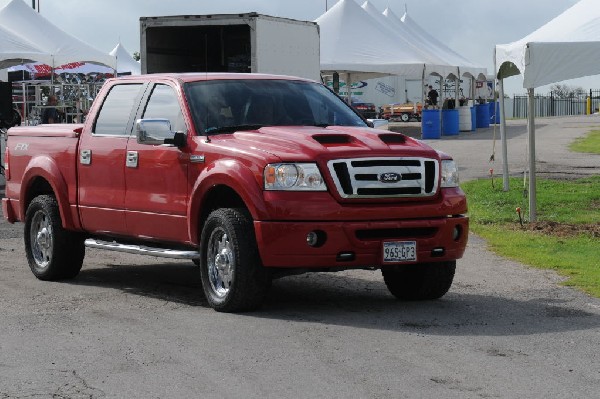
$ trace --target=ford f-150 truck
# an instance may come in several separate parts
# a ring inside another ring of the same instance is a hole
[[[142,75],[108,80],[94,101],[84,124],[45,125],[10,128],[5,152],[6,186],[2,210],[9,223],[24,222],[25,253],[33,274],[42,281],[74,278],[82,268],[86,247],[190,260],[198,264],[205,296],[214,310],[231,312],[255,309],[262,303],[273,278],[309,271],[334,271],[358,268],[380,270],[392,295],[405,300],[435,299],[444,295],[452,284],[456,263],[465,250],[468,233],[467,202],[458,184],[457,166],[449,156],[403,134],[373,129],[351,107],[320,83],[299,78],[272,75],[203,73]]]

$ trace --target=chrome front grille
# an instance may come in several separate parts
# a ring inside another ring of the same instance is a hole
[[[356,159],[344,159],[332,160],[327,163],[328,168],[332,176],[339,194],[344,198],[359,198],[428,197],[436,194],[439,177],[439,165],[437,160],[425,158],[358,158]]]

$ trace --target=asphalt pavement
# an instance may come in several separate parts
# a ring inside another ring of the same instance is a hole
[[[471,234],[465,257],[459,261],[454,286],[441,301],[401,302],[389,295],[379,272],[365,271],[308,274],[276,280],[262,310],[246,314],[221,314],[209,309],[202,293],[197,267],[190,263],[87,249],[84,266],[78,278],[67,282],[43,282],[35,279],[28,269],[23,249],[22,224],[10,225],[1,220],[0,231],[0,398],[183,398],[517,398],[594,398],[600,391],[600,300],[560,284],[564,280],[551,271],[533,269],[489,252],[483,240]],[[594,116],[539,120],[537,151],[540,173],[564,178],[600,173],[600,156],[570,153],[564,145],[600,125],[600,119]],[[462,180],[488,176],[494,133],[492,128],[427,142],[435,148],[452,154],[459,162]],[[512,175],[519,175],[526,164],[526,128],[523,121],[509,121],[509,161]],[[498,144],[495,164],[502,164]]]

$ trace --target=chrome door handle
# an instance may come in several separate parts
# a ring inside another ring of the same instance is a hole
[[[137,168],[138,164],[138,152],[136,151],[127,151],[126,162],[126,167],[133,168]]]

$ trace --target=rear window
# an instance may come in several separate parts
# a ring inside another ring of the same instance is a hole
[[[129,135],[128,129],[129,123],[133,108],[138,105],[138,98],[143,84],[120,84],[112,87],[105,99],[95,124],[94,133],[100,135],[126,136]]]

